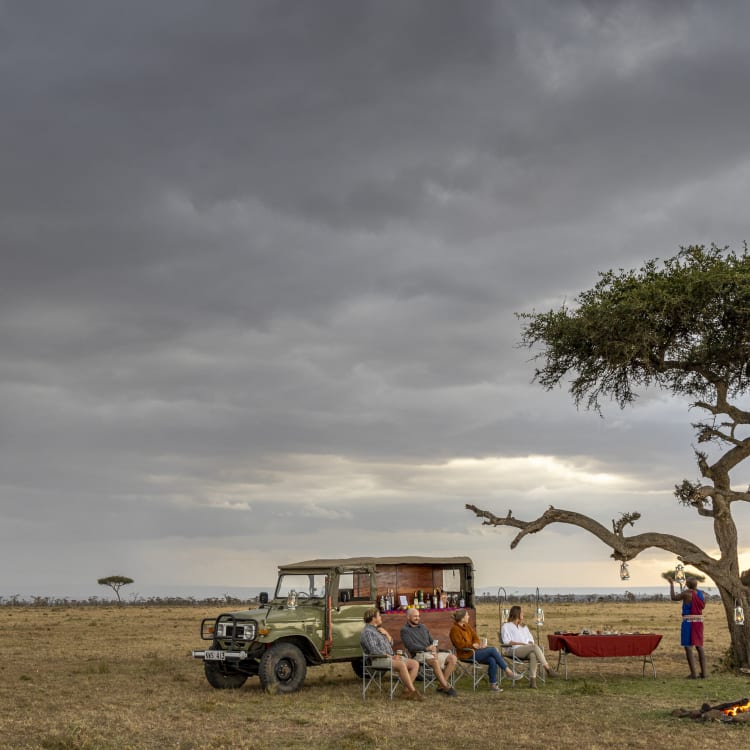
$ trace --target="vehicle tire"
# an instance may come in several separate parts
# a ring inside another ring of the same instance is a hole
[[[264,690],[271,693],[291,693],[299,690],[305,679],[307,666],[305,658],[301,650],[292,643],[279,642],[269,648],[261,658],[258,672],[261,684]]]
[[[351,661],[351,665],[354,672],[358,678],[362,678],[364,669],[363,664],[362,658],[356,658]]]
[[[222,664],[221,662],[214,662],[204,661],[204,670],[206,678],[210,685],[217,689],[239,689],[246,681],[248,676]]]

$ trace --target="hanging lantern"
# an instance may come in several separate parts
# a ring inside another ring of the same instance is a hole
[[[620,580],[629,580],[630,576],[628,565],[626,561],[622,561],[620,565]]]
[[[501,615],[502,621],[503,622],[507,622],[509,618],[509,608],[503,606]]]
[[[681,590],[685,587],[686,577],[684,571],[684,567],[679,561],[676,567],[674,577],[675,583],[679,585]]]
[[[296,609],[297,605],[297,594],[296,590],[292,589],[288,594],[287,605],[288,609]]]
[[[734,623],[737,625],[744,625],[745,619],[744,610],[737,600],[735,600],[734,615]]]

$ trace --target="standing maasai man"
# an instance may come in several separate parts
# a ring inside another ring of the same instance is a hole
[[[675,601],[682,601],[681,645],[684,647],[690,671],[687,679],[697,679],[694,657],[691,648],[695,647],[698,654],[700,667],[700,678],[705,680],[706,674],[705,654],[703,647],[703,637],[704,629],[702,613],[705,605],[704,593],[697,588],[698,582],[695,577],[687,578],[685,590],[676,593],[674,589],[674,580],[669,580],[671,599]]]

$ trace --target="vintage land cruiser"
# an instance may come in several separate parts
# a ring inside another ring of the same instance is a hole
[[[422,621],[443,648],[451,648],[448,636],[456,607],[474,608],[474,567],[469,557],[360,557],[356,558],[311,560],[280,566],[275,592],[270,601],[267,593],[260,593],[258,608],[222,613],[214,618],[205,618],[201,624],[201,639],[212,642],[208,648],[192,651],[192,657],[203,660],[206,679],[216,689],[240,688],[249,677],[258,675],[262,688],[271,693],[291,693],[302,687],[308,666],[339,662],[350,662],[356,674],[361,675],[361,651],[359,636],[364,626],[363,613],[376,605],[384,612],[383,623],[394,638],[394,648],[402,648],[399,633],[406,621],[405,609],[416,604],[422,609]]]

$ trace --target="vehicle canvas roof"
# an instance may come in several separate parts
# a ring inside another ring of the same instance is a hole
[[[279,568],[285,570],[302,570],[318,568],[353,567],[364,567],[372,565],[415,565],[424,564],[445,566],[460,565],[474,565],[471,558],[462,556],[458,557],[434,557],[412,556],[402,556],[400,557],[360,557],[333,559],[318,559],[280,565]]]

